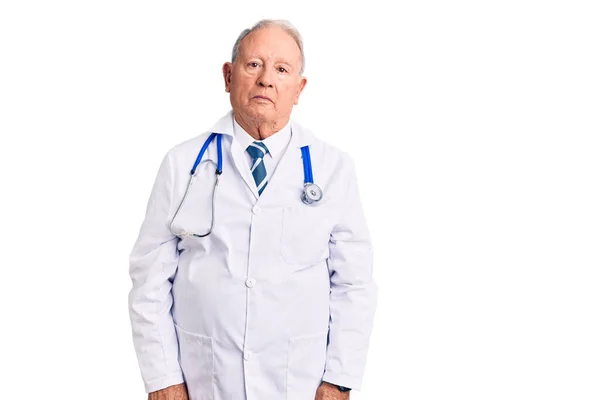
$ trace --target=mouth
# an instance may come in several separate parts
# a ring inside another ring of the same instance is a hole
[[[269,97],[265,96],[260,96],[260,95],[258,96],[254,96],[253,99],[264,100],[272,102],[272,101]]]

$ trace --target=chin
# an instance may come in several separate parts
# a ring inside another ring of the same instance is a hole
[[[254,119],[262,121],[268,121],[273,119],[276,117],[276,113],[271,109],[268,109],[264,107],[259,107],[253,106],[255,107],[250,107],[248,110],[248,114],[251,115]]]

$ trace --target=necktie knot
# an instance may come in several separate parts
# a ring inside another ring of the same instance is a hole
[[[246,150],[250,154],[254,161],[260,158],[262,159],[268,152],[268,149],[264,143],[258,141],[254,141],[254,142],[250,144]]]

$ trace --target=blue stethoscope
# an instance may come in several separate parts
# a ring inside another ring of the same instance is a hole
[[[219,177],[222,173],[222,134],[212,132],[203,145],[190,172],[190,179],[182,200],[170,224],[172,233],[181,236],[188,236],[203,237],[207,236],[212,232],[214,224],[214,216],[216,188],[218,185]],[[185,231],[178,233],[173,232],[172,227],[173,222],[185,202],[187,196],[198,166],[202,162],[207,162],[215,164],[212,160],[201,160],[208,147],[215,137],[217,141],[217,152],[218,156],[215,173],[215,181],[213,186],[211,212],[211,224],[208,232],[203,234],[194,233]],[[301,195],[301,199],[304,204],[309,205],[313,204],[321,200],[323,196],[323,192],[319,186],[314,183],[312,169],[309,146],[301,147],[304,172],[304,187]]]

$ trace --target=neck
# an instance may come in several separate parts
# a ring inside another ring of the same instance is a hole
[[[237,123],[252,137],[257,140],[264,140],[275,133],[280,131],[289,121],[289,116],[279,120],[271,121],[266,121],[247,118],[240,114],[234,112],[234,117]]]

